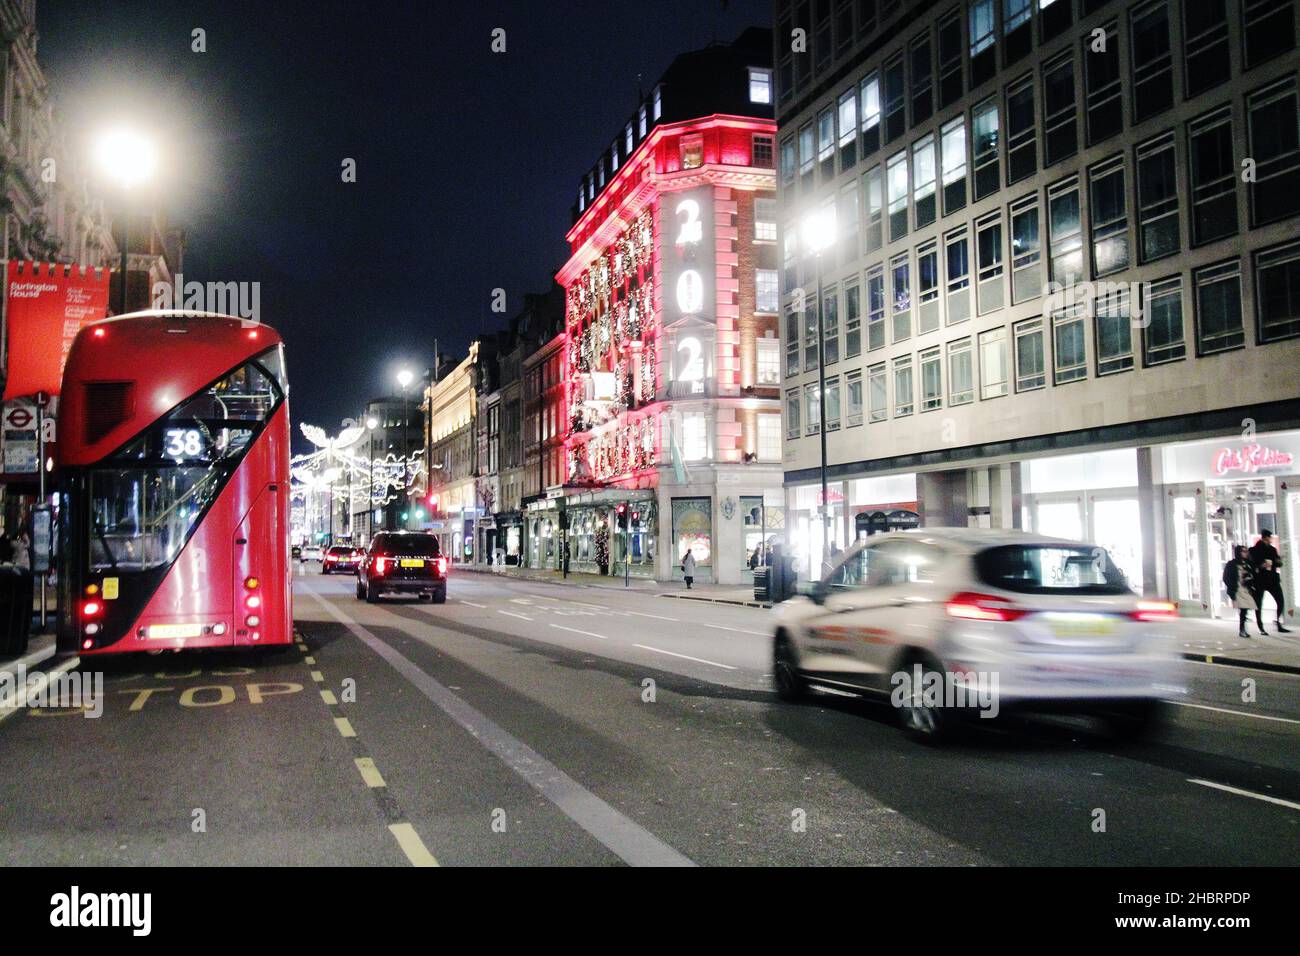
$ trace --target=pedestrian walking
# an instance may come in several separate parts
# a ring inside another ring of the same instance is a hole
[[[1262,617],[1263,597],[1266,593],[1272,596],[1276,605],[1276,630],[1281,633],[1289,633],[1289,629],[1285,625],[1286,609],[1280,574],[1282,563],[1280,555],[1272,541],[1272,532],[1268,529],[1261,529],[1259,540],[1249,549],[1249,556],[1255,571],[1253,594],[1256,618],[1261,633],[1265,633]]]
[[[20,570],[31,571],[30,548],[30,540],[26,531],[22,531],[19,535],[14,545],[13,565]]]
[[[683,573],[687,590],[691,589],[696,570],[697,563],[691,549],[688,547],[682,560],[681,569]]]
[[[1250,560],[1248,550],[1243,544],[1234,547],[1234,557],[1224,564],[1222,579],[1231,603],[1239,610],[1239,638],[1249,638],[1246,628],[1248,612],[1254,610],[1258,615],[1258,606],[1253,591],[1255,576],[1254,566]],[[1261,635],[1265,633],[1261,623],[1260,627]]]

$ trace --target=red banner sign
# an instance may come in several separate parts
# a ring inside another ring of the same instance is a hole
[[[7,277],[8,376],[3,398],[32,395],[41,391],[56,395],[60,389],[64,365],[73,340],[82,326],[107,316],[110,271],[57,264],[9,261]]]

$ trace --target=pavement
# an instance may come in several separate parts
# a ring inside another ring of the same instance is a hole
[[[899,733],[890,708],[828,693],[796,705],[780,703],[770,688],[770,610],[663,600],[652,590],[583,589],[502,575],[453,573],[447,605],[392,597],[372,606],[356,599],[350,581],[303,570],[295,580],[299,644],[278,653],[187,653],[93,661],[104,682],[102,717],[84,720],[78,708],[22,708],[0,723],[0,864],[627,865],[1036,864],[1055,865],[1294,865],[1300,829],[1300,676],[1180,661],[1170,691],[1170,717],[1148,741],[1122,746],[1065,719],[996,723],[956,747],[925,748]],[[1104,833],[1095,828],[1097,809],[1107,814]]]

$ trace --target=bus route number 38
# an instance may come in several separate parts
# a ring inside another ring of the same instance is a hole
[[[165,442],[164,453],[166,457],[174,459],[188,459],[204,457],[205,444],[202,432],[197,429],[189,429],[174,428],[165,430]]]

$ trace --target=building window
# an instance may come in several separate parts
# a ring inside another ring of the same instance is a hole
[[[1174,136],[1172,132],[1138,146],[1136,151],[1138,216],[1139,220],[1139,250],[1142,262],[1150,262],[1178,252],[1180,247],[1179,226],[1179,205]]]
[[[890,264],[892,291],[891,312],[892,316],[892,342],[897,342],[910,338],[911,334],[910,293],[910,269],[908,255],[906,253],[891,260]]]
[[[838,431],[841,423],[840,388],[840,379],[838,375],[827,378],[826,385],[825,413],[826,417],[826,429],[828,433]]]
[[[1129,246],[1124,169],[1122,155],[1093,166],[1089,171],[1090,191],[1090,226],[1094,277],[1101,277],[1127,268],[1129,264]]]
[[[961,99],[964,91],[962,67],[963,58],[962,43],[962,23],[959,11],[954,11],[939,22],[938,30],[939,80],[939,107],[943,109]]]
[[[799,284],[797,231],[793,226],[788,224],[783,233],[783,280],[785,291],[791,293]]]
[[[800,389],[786,390],[786,438],[790,440],[798,439],[801,435],[801,410]]]
[[[917,333],[922,334],[937,330],[940,326],[939,296],[940,286],[937,243],[932,241],[917,248],[918,308]]]
[[[914,397],[912,356],[908,355],[893,360],[895,417],[900,417],[911,415],[914,410]]]
[[[756,384],[760,386],[775,386],[780,384],[780,340],[774,336],[765,336],[756,339]]]
[[[877,422],[886,420],[888,416],[888,387],[886,365],[881,363],[871,366],[868,370],[868,414],[870,422]]]
[[[870,270],[867,275],[868,319],[868,350],[875,350],[885,347],[885,301],[883,267],[878,265]]]
[[[1244,344],[1244,336],[1241,308],[1241,285],[1240,264],[1238,259],[1195,270],[1197,341],[1198,353],[1203,355],[1238,348]]]
[[[942,349],[937,346],[920,352],[919,357],[921,392],[921,411],[926,411],[940,409],[943,405]]]
[[[1041,250],[1038,200],[1036,194],[1012,204],[1010,208],[1012,266],[1012,293],[1013,303],[1025,302],[1040,295],[1042,287]]]
[[[1050,63],[1043,66],[1043,74],[1044,167],[1048,167],[1075,154],[1077,146],[1076,102],[1073,55],[1068,51]]]
[[[762,461],[780,461],[782,457],[781,424],[781,415],[772,413],[759,413],[757,417],[757,458]]]
[[[979,338],[981,394],[981,399],[986,400],[1006,395],[1008,391],[1008,349],[1006,328],[998,328],[981,333]]]
[[[1083,276],[1083,246],[1080,222],[1078,179],[1071,178],[1048,188],[1050,280],[1060,286],[1069,286]]]
[[[1256,165],[1254,181],[1249,187],[1252,226],[1259,226],[1300,214],[1300,107],[1297,102],[1296,79],[1293,75],[1280,82],[1249,96],[1247,102],[1251,157]]]
[[[1169,18],[1166,0],[1157,1],[1130,14],[1131,38],[1129,57],[1132,67],[1133,123],[1139,123],[1171,107],[1173,103],[1172,62],[1169,28]]]
[[[1095,326],[1097,361],[1097,371],[1099,376],[1132,369],[1134,364],[1131,329],[1130,298],[1128,288],[1108,291],[1097,297],[1095,305]]]
[[[953,406],[972,403],[974,394],[974,372],[971,339],[966,337],[947,344],[949,381],[949,404]]]
[[[818,347],[819,335],[817,302],[815,296],[806,296],[804,304],[804,371],[810,371],[818,367],[819,355]]]
[[[883,201],[881,168],[877,165],[866,173],[863,180],[864,196],[866,204],[866,216],[864,240],[865,244],[864,252],[869,253],[879,250],[883,245]]]
[[[853,427],[861,425],[863,421],[863,391],[862,372],[858,370],[847,374],[845,381],[846,389],[846,418],[845,427]]]
[[[803,181],[800,186],[807,188],[811,186],[811,178],[814,168],[816,157],[814,128],[811,121],[799,129],[799,171]]]
[[[860,82],[860,119],[862,135],[862,154],[865,159],[880,147],[880,129],[881,109],[879,75],[874,71]]]
[[[1027,76],[1007,89],[1008,145],[1007,184],[1012,184],[1033,174],[1036,170],[1036,134],[1033,81],[1032,76]]]
[[[1246,69],[1251,69],[1295,48],[1295,21],[1293,0],[1243,0],[1244,27],[1244,60]]]
[[[756,198],[754,205],[754,240],[762,242],[773,242],[777,241],[776,204],[775,199]]]
[[[1175,276],[1170,278],[1150,283],[1146,286],[1146,323],[1144,331],[1144,361],[1147,366],[1184,359],[1186,353],[1182,305],[1181,277]]]
[[[819,386],[815,383],[810,383],[804,386],[804,404],[806,408],[806,418],[805,435],[810,436],[820,434],[820,421],[821,407]]]
[[[911,83],[912,125],[916,126],[930,117],[933,111],[933,69],[930,43],[928,34],[921,34],[912,44],[910,49]]]
[[[779,313],[779,284],[776,270],[758,269],[755,274],[756,300],[756,312],[774,314]]]
[[[1014,330],[1016,365],[1016,391],[1021,392],[1042,388],[1045,384],[1045,357],[1043,335],[1043,322],[1040,318],[1016,323]]]
[[[1052,314],[1054,349],[1054,382],[1058,385],[1085,378],[1087,373],[1087,361],[1083,309],[1081,304],[1073,304]]]
[[[859,211],[858,184],[855,179],[844,185],[839,192],[836,219],[841,262],[851,262],[858,257]]]
[[[971,0],[968,11],[969,29],[970,68],[971,76],[970,85],[973,90],[992,78],[996,70],[995,43],[994,0]]]
[[[1073,0],[1038,0],[1039,12],[1040,42],[1045,43],[1065,31],[1072,22],[1072,12]]]
[[[853,358],[861,354],[861,312],[860,289],[858,282],[854,279],[845,285],[845,358]]]
[[[751,146],[751,165],[760,168],[772,168],[774,161],[774,141],[771,135],[756,134],[752,137]]]
[[[1085,84],[1087,142],[1092,146],[1119,132],[1122,124],[1121,79],[1116,23],[1106,24],[1104,42],[1099,43],[1089,36],[1084,39],[1083,48]],[[1094,53],[1095,46],[1102,48]]]
[[[996,213],[976,223],[978,280],[977,291],[977,310],[980,315],[1003,307],[1004,301],[1002,286],[1003,263],[1002,240],[1002,226],[1000,214]]]
[[[756,68],[751,67],[748,71],[749,97],[751,103],[768,104],[772,103],[771,86],[772,73],[770,69]]]
[[[970,318],[970,269],[967,230],[963,228],[948,235],[945,240],[946,280],[946,289],[945,308],[948,325],[954,325]]]
[[[1237,233],[1236,169],[1233,160],[1231,108],[1227,107],[1189,123],[1189,155],[1191,176],[1193,245],[1200,245]]]
[[[1300,335],[1300,242],[1292,242],[1286,245],[1256,253],[1255,264],[1257,311],[1259,318],[1259,337],[1261,342],[1271,342]]]
[[[662,115],[662,87],[656,87],[653,94],[653,121],[658,122]]]
[[[972,121],[974,156],[974,199],[977,201],[996,192],[999,187],[998,154],[999,146],[999,124],[996,100],[990,100],[974,108]]]
[[[647,110],[644,105],[640,107],[638,114],[638,137],[643,140],[646,137],[648,129],[647,124]]]
[[[935,144],[933,135],[926,135],[913,146],[912,163],[914,211],[916,228],[920,229],[935,221],[936,215],[935,179],[936,175],[935,154]]]
[[[818,156],[822,181],[827,181],[835,175],[834,163],[835,139],[835,115],[834,110],[828,107],[819,114],[817,122]]]
[[[851,88],[839,97],[838,104],[839,140],[839,167],[841,172],[851,168],[857,161],[856,148],[858,127],[856,90]]]
[[[705,460],[709,457],[708,448],[708,416],[703,413],[685,413],[682,417],[682,456],[687,461],[700,461]]]
[[[801,321],[801,314],[791,306],[786,315],[786,333],[785,337],[786,359],[786,377],[796,376],[799,372],[800,343],[799,332]]]
[[[943,215],[951,215],[965,206],[966,202],[967,149],[966,142],[966,130],[964,118],[959,116],[942,128],[940,145],[943,193]]]
[[[616,140],[611,146],[610,154],[611,160],[611,173],[617,172],[619,165],[619,145]]]
[[[688,134],[681,137],[681,168],[686,169],[697,168],[703,164],[703,137],[699,134]]]
[[[796,156],[796,146],[793,138],[788,138],[781,143],[780,177],[782,186],[787,188],[794,185],[797,161]]]
[[[904,66],[902,56],[898,55],[894,60],[886,64],[884,70],[884,119],[885,133],[884,142],[889,143],[901,136],[906,130],[906,124],[904,94]]]
[[[1183,18],[1185,93],[1189,99],[1227,82],[1230,77],[1230,64],[1226,0],[1182,0]]]
[[[822,301],[824,333],[823,337],[824,355],[825,365],[830,366],[836,364],[840,360],[839,349],[839,339],[840,333],[838,309],[838,290],[834,287],[824,290]]]
[[[905,152],[899,152],[889,159],[887,165],[887,189],[889,224],[889,241],[894,242],[907,235],[908,229],[908,183],[907,156]]]

